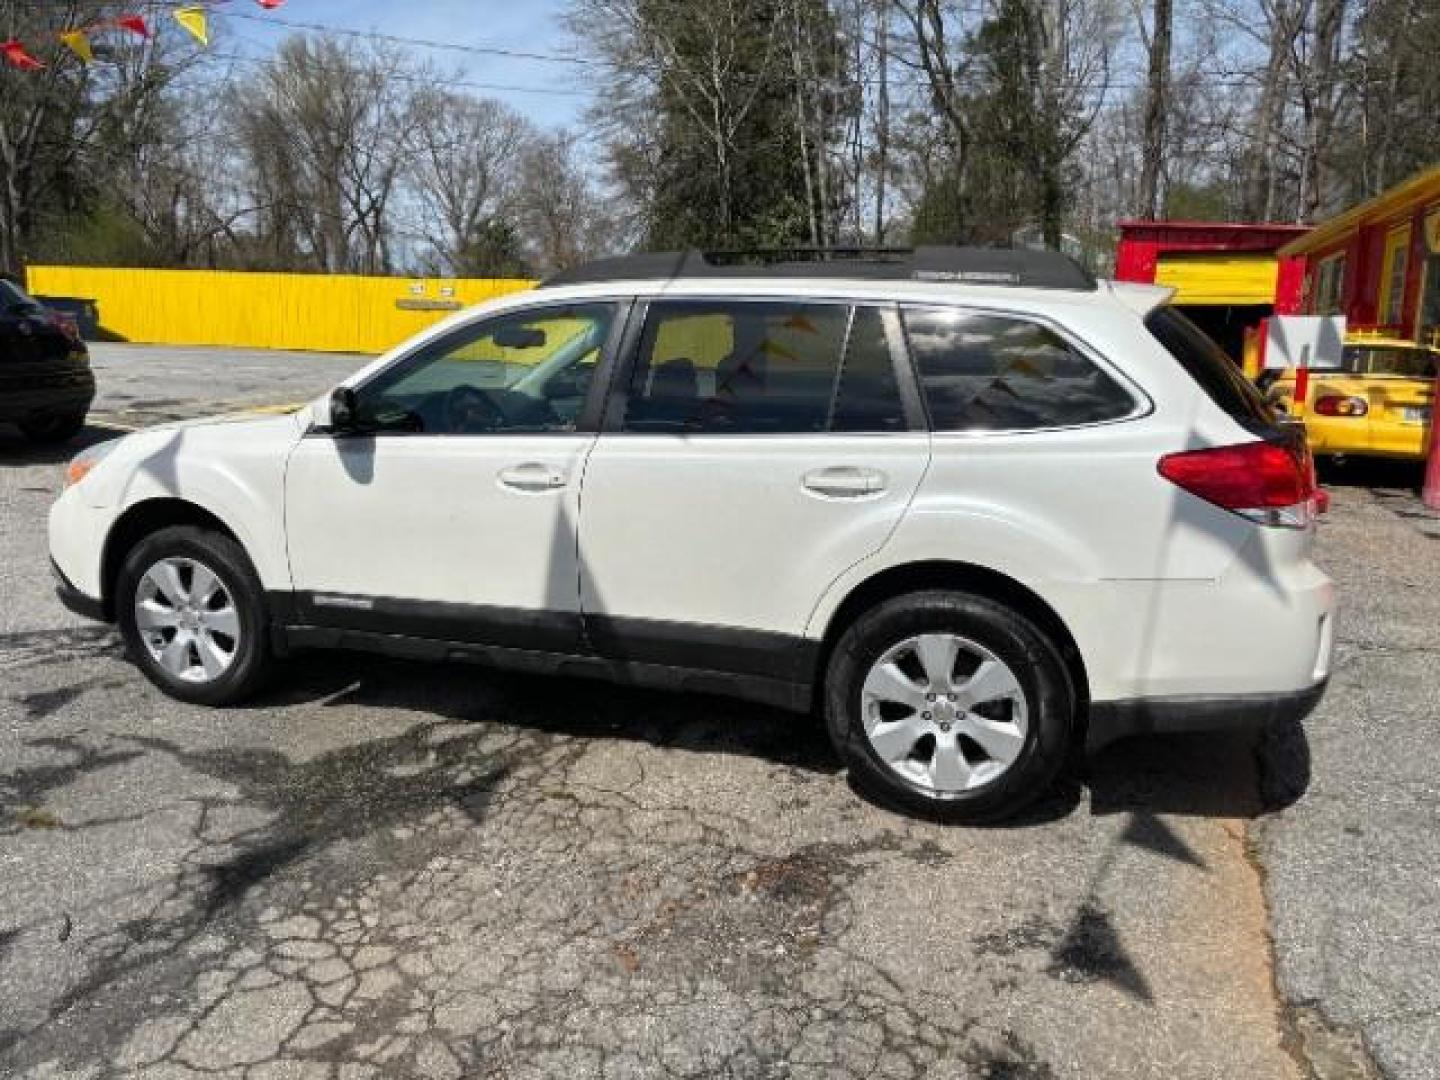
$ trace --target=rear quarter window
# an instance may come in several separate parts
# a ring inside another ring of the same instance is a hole
[[[907,338],[933,431],[1019,431],[1087,425],[1120,419],[1137,411],[1137,400],[1119,383],[1058,334],[1044,326],[1023,319],[961,309],[911,307],[901,311]]]
[[[1234,419],[1250,428],[1274,426],[1277,418],[1262,394],[1215,342],[1184,315],[1172,307],[1165,306],[1156,309],[1147,316],[1145,323],[1150,333],[1191,377],[1217,406]]]

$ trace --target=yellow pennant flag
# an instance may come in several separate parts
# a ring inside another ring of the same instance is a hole
[[[88,37],[83,30],[71,30],[59,34],[60,41],[75,54],[87,65],[94,62],[94,54]]]
[[[177,22],[203,45],[208,46],[208,29],[206,12],[202,6],[188,6],[176,9],[173,14]]]

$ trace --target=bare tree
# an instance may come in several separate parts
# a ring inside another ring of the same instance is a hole
[[[894,0],[910,29],[907,64],[922,74],[950,162],[940,191],[928,193],[917,226],[944,239],[1006,241],[1024,226],[1035,226],[1048,246],[1060,245],[1064,212],[1073,190],[1074,159],[1103,103],[1109,84],[1111,59],[1120,38],[1117,11],[1111,0],[1000,0],[977,16],[941,0]],[[938,230],[926,220],[940,221]]]
[[[417,95],[412,111],[414,116],[410,177],[419,203],[420,229],[455,275],[493,272],[506,253],[494,250],[495,240],[508,223],[503,220],[513,207],[522,160],[536,132],[521,116],[498,102],[441,90],[426,90]]]
[[[1142,217],[1155,219],[1161,214],[1160,191],[1165,155],[1166,126],[1169,113],[1169,88],[1173,15],[1172,0],[1153,0],[1151,11],[1151,26],[1147,34],[1143,20],[1139,20],[1139,29],[1148,57],[1148,65],[1140,184],[1137,209]]]
[[[44,66],[35,71],[0,67],[0,266],[16,268],[36,242],[52,248],[55,225],[75,227],[102,198],[112,197],[114,172],[133,177],[132,164],[164,125],[163,109],[168,89],[185,70],[195,50],[178,48],[174,33],[163,31],[143,42],[126,40],[104,52],[106,63],[88,66],[53,39],[55,27],[91,24],[117,13],[117,5],[91,0],[72,0],[40,6],[31,0],[0,0],[0,18],[9,33],[27,44]]]
[[[1309,0],[1304,6],[1310,31],[1301,37],[1292,56],[1296,69],[1296,80],[1302,124],[1297,221],[1314,221],[1322,206],[1329,180],[1331,141],[1342,92],[1341,49],[1346,28],[1347,0]]]
[[[369,273],[387,272],[392,266],[388,212],[407,162],[413,102],[408,90],[416,68],[393,48],[379,45],[361,48],[326,39],[294,37],[282,44],[273,63],[235,99],[234,118],[252,164],[257,204],[271,208],[264,222],[276,237],[278,255],[287,244],[307,252],[319,270]]]
[[[594,115],[606,128],[622,164],[639,159],[659,171],[664,165],[660,142],[704,148],[705,170],[688,169],[684,185],[700,179],[715,190],[712,236],[695,238],[701,242],[737,240],[739,232],[737,187],[742,179],[738,162],[754,159],[770,148],[755,146],[757,110],[772,103],[787,35],[793,31],[794,0],[714,0],[700,5],[681,0],[576,0],[572,7],[572,24],[591,42],[598,42],[609,69],[606,102]],[[632,186],[643,187],[648,181],[631,176]],[[647,134],[654,140],[648,148],[639,144]],[[683,140],[674,137],[683,124]]]
[[[528,244],[533,263],[543,271],[553,271],[570,267],[594,258],[609,248],[612,238],[610,220],[580,155],[575,135],[562,131],[540,136],[530,141],[523,153],[519,185],[515,194],[515,211],[521,234]]]

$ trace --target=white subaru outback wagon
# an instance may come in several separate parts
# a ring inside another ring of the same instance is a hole
[[[1304,715],[1324,691],[1333,643],[1333,585],[1310,560],[1319,493],[1301,433],[1283,425],[1223,354],[1167,303],[1166,289],[1101,282],[1059,255],[924,247],[845,258],[640,255],[594,263],[445,321],[362,370],[327,397],[290,415],[213,419],[146,429],[80,455],[50,516],[50,544],[61,597],[74,611],[117,623],[136,664],[164,691],[185,701],[221,706],[254,694],[280,658],[310,647],[356,648],[736,696],[796,710],[820,710],[855,781],[887,802],[956,821],[1009,815],[1050,785],[1074,748],[1133,732],[1191,730]]]

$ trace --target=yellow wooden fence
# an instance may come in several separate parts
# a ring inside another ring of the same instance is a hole
[[[534,285],[523,279],[450,279],[386,278],[340,275],[32,266],[26,276],[31,294],[87,301],[95,306],[100,339],[162,344],[203,345],[363,353],[380,353],[458,309]]]

